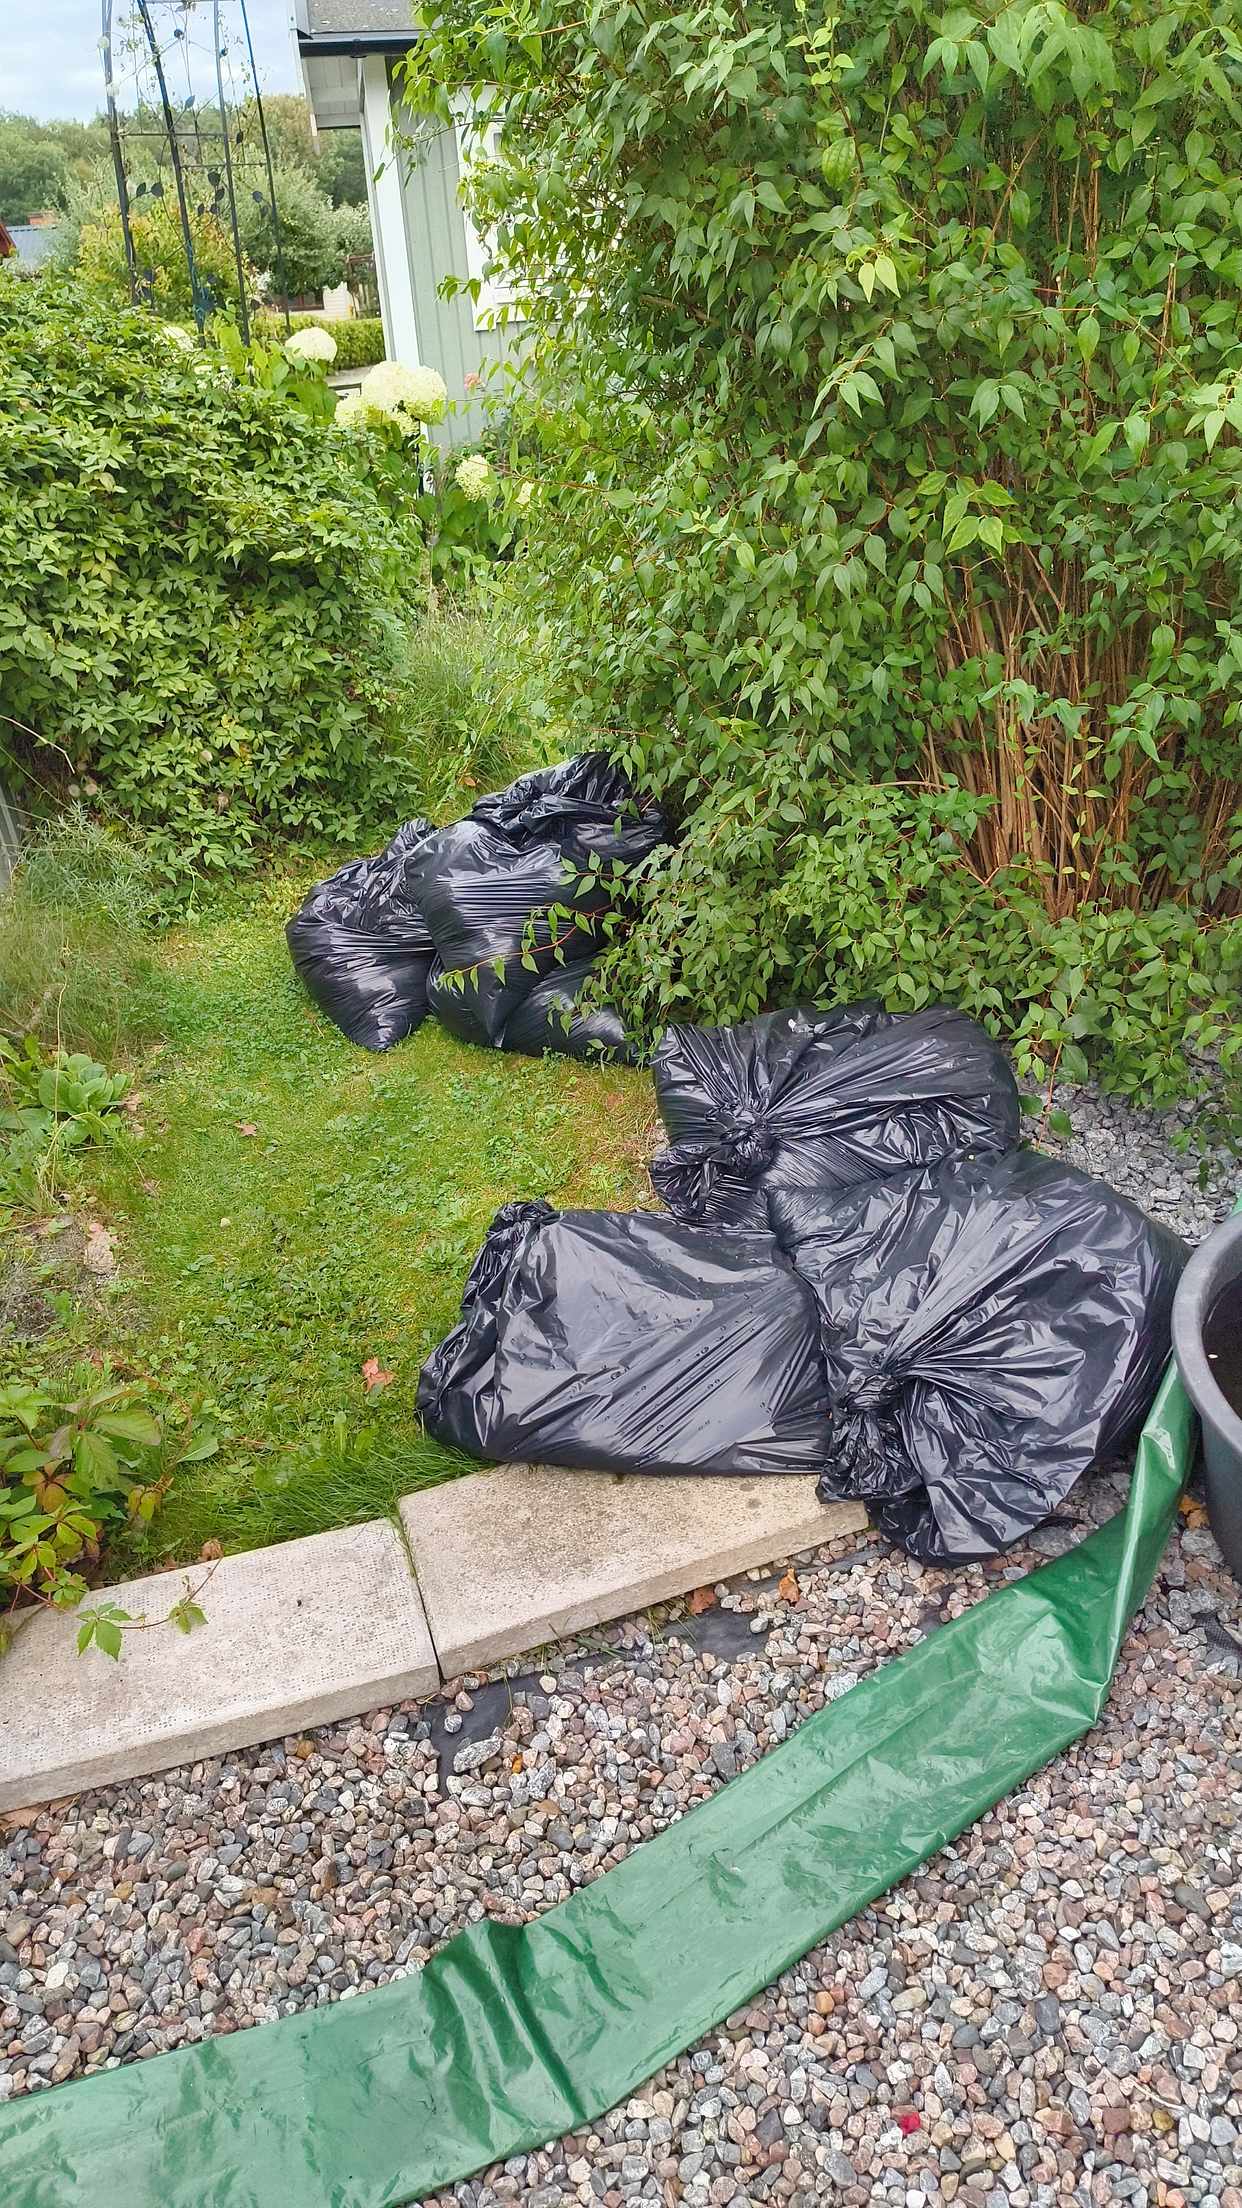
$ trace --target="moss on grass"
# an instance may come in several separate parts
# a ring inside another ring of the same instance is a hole
[[[116,1236],[118,1279],[91,1321],[92,1345],[173,1386],[222,1434],[218,1457],[180,1470],[163,1511],[121,1562],[193,1557],[212,1538],[229,1550],[321,1530],[389,1510],[400,1494],[472,1467],[422,1434],[414,1409],[420,1363],[455,1318],[465,1275],[495,1208],[509,1199],[544,1197],[560,1204],[630,1205],[643,1199],[642,1158],[652,1110],[649,1078],[636,1072],[490,1054],[455,1042],[432,1021],[394,1052],[375,1058],[347,1043],[306,1000],[290,969],[281,927],[298,891],[286,882],[257,890],[245,915],[208,919],[167,939],[168,1045],[140,1072],[139,1136],[90,1162],[90,1203]],[[369,1395],[361,1368],[372,1357],[393,1381]]]

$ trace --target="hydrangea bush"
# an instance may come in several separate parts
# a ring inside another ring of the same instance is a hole
[[[434,368],[383,360],[369,369],[358,391],[348,394],[338,402],[336,420],[342,427],[388,427],[401,437],[420,435],[425,424],[441,420],[446,412],[447,392],[444,380]]]
[[[496,107],[500,157],[472,170],[473,216],[528,302],[527,381],[557,491],[534,510],[538,605],[559,620],[564,706],[597,741],[598,729],[681,822],[680,842],[653,862],[640,921],[606,978],[651,1028],[670,1016],[736,1017],[791,994],[880,995],[899,1008],[949,994],[1016,1039],[1022,1063],[1079,1079],[1093,1066],[1132,1092],[1165,1097],[1189,1081],[1188,1053],[1238,1047],[1242,494],[1242,63],[1235,25],[1197,0],[1099,0],[1086,17],[1056,0],[1017,0],[993,9],[850,0],[828,17],[795,0],[756,0],[741,16],[710,3],[447,0],[403,66],[413,106],[447,117],[462,93]]]
[[[284,351],[289,360],[321,363],[327,368],[337,357],[337,343],[331,332],[317,324],[308,324],[302,328],[292,331],[284,342]]]

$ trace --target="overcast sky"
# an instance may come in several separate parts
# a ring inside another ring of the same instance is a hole
[[[6,18],[0,46],[0,108],[47,118],[91,118],[102,106],[99,0],[3,0],[0,12]],[[290,27],[291,0],[246,0],[262,92],[300,90]],[[190,0],[188,42],[193,58],[193,80],[200,94],[208,93],[213,76],[210,0]],[[186,97],[186,76],[181,42],[171,42],[174,24],[185,19],[185,9],[174,9],[169,0],[152,0],[152,15],[162,44],[166,35],[173,46],[166,64],[171,98]],[[242,38],[239,0],[220,0],[225,36],[235,48]],[[133,13],[132,0],[114,0],[114,32]],[[123,98],[125,62],[117,55],[118,98]]]

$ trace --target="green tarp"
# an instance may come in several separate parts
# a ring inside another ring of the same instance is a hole
[[[349,2001],[34,2095],[0,2110],[0,2201],[16,2208],[392,2208],[580,2125],[603,2113],[1086,1731],[1103,1705],[1128,1622],[1146,1593],[1168,1536],[1190,1459],[1194,1423],[1179,1382],[1170,1373],[1144,1433],[1126,1509],[1064,1556],[994,1593],[830,1705],[741,1777],[598,1880],[522,1929],[480,1922],[450,1941],[420,1973]]]

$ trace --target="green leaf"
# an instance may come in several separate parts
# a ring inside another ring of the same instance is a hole
[[[1098,347],[1100,336],[1100,324],[1094,314],[1089,314],[1079,324],[1076,332],[1078,348],[1084,363],[1089,365]]]
[[[1150,434],[1150,422],[1145,415],[1133,413],[1122,422],[1122,433],[1133,461],[1137,463],[1143,456],[1147,448]]]
[[[159,1446],[161,1438],[161,1427],[149,1411],[132,1410],[127,1412],[107,1412],[99,1414],[94,1421],[96,1430],[119,1440],[132,1442],[142,1447],[153,1449]]]
[[[210,1431],[201,1435],[176,1457],[178,1464],[185,1465],[207,1461],[218,1454],[220,1445],[218,1436]]]
[[[73,1450],[74,1470],[85,1479],[108,1486],[116,1484],[120,1476],[120,1464],[108,1441],[97,1433],[87,1430],[78,1435]]]

